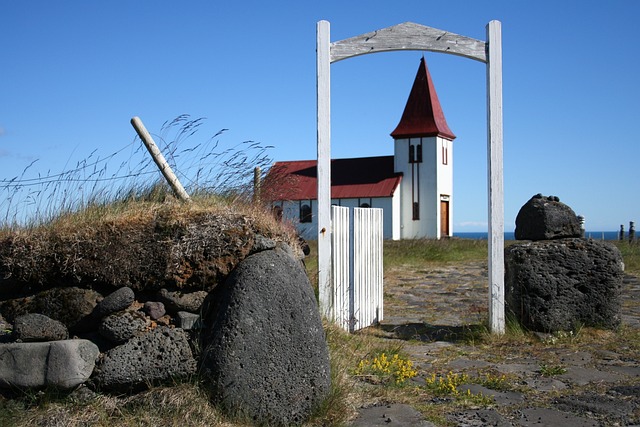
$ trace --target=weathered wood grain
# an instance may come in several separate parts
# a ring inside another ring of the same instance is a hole
[[[169,165],[139,117],[132,117],[131,123],[161,172],[174,192],[174,193],[181,201],[190,202],[190,197]]]
[[[409,22],[393,26],[339,41],[331,44],[331,62],[335,62],[355,56],[385,51],[404,50],[425,50],[452,54],[465,57],[483,62],[487,62],[485,42],[446,31]]]
[[[488,252],[489,266],[489,306],[490,328],[492,333],[501,334],[505,332],[504,281],[504,201],[503,178],[503,136],[502,69],[501,23],[497,21],[492,21],[486,26],[488,50],[487,73],[487,116],[488,126],[487,149],[488,162],[489,230]]]
[[[317,138],[318,216],[318,278],[320,310],[322,315],[330,319],[332,306],[331,278],[331,166],[330,117],[330,25],[328,21],[319,21],[317,27]]]

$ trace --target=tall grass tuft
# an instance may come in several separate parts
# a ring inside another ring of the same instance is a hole
[[[60,172],[48,170],[44,173],[36,170],[41,163],[38,159],[27,165],[20,175],[10,178],[0,179],[0,228],[12,228],[41,225],[58,217],[85,210],[99,213],[101,209],[135,200],[152,201],[162,201],[172,197],[162,183],[160,172],[137,136],[132,141],[107,155],[103,155],[96,149],[87,157],[79,161],[68,160],[72,166]],[[202,141],[198,134],[205,122],[204,118],[193,119],[185,114],[164,123],[159,133],[153,135],[161,151],[191,197],[216,197],[228,200],[250,200],[252,196],[252,179],[255,167],[260,167],[264,172],[272,162],[268,155],[270,147],[254,141],[245,141],[233,144],[223,143],[222,136],[228,129],[223,129]]]

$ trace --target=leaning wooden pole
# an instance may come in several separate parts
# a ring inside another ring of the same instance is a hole
[[[151,155],[153,159],[177,197],[182,201],[187,202],[191,201],[190,197],[187,193],[167,162],[139,117],[134,117],[130,120],[132,125]]]

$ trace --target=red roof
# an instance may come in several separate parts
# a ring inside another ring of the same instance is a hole
[[[395,139],[434,136],[439,136],[451,140],[455,139],[455,136],[449,128],[446,121],[429,72],[423,56],[420,62],[419,68],[400,122],[391,135]]]
[[[391,197],[401,180],[402,175],[394,172],[394,156],[381,156],[376,157],[341,159],[331,159],[331,197],[335,199],[352,198]],[[317,199],[317,160],[304,160],[302,161],[288,161],[276,162],[269,171],[262,187],[263,197],[268,200],[302,200]]]

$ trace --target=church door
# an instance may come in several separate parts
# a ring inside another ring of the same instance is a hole
[[[450,227],[449,226],[449,200],[441,200],[440,207],[440,215],[441,219],[440,224],[440,233],[441,237],[449,236]]]

